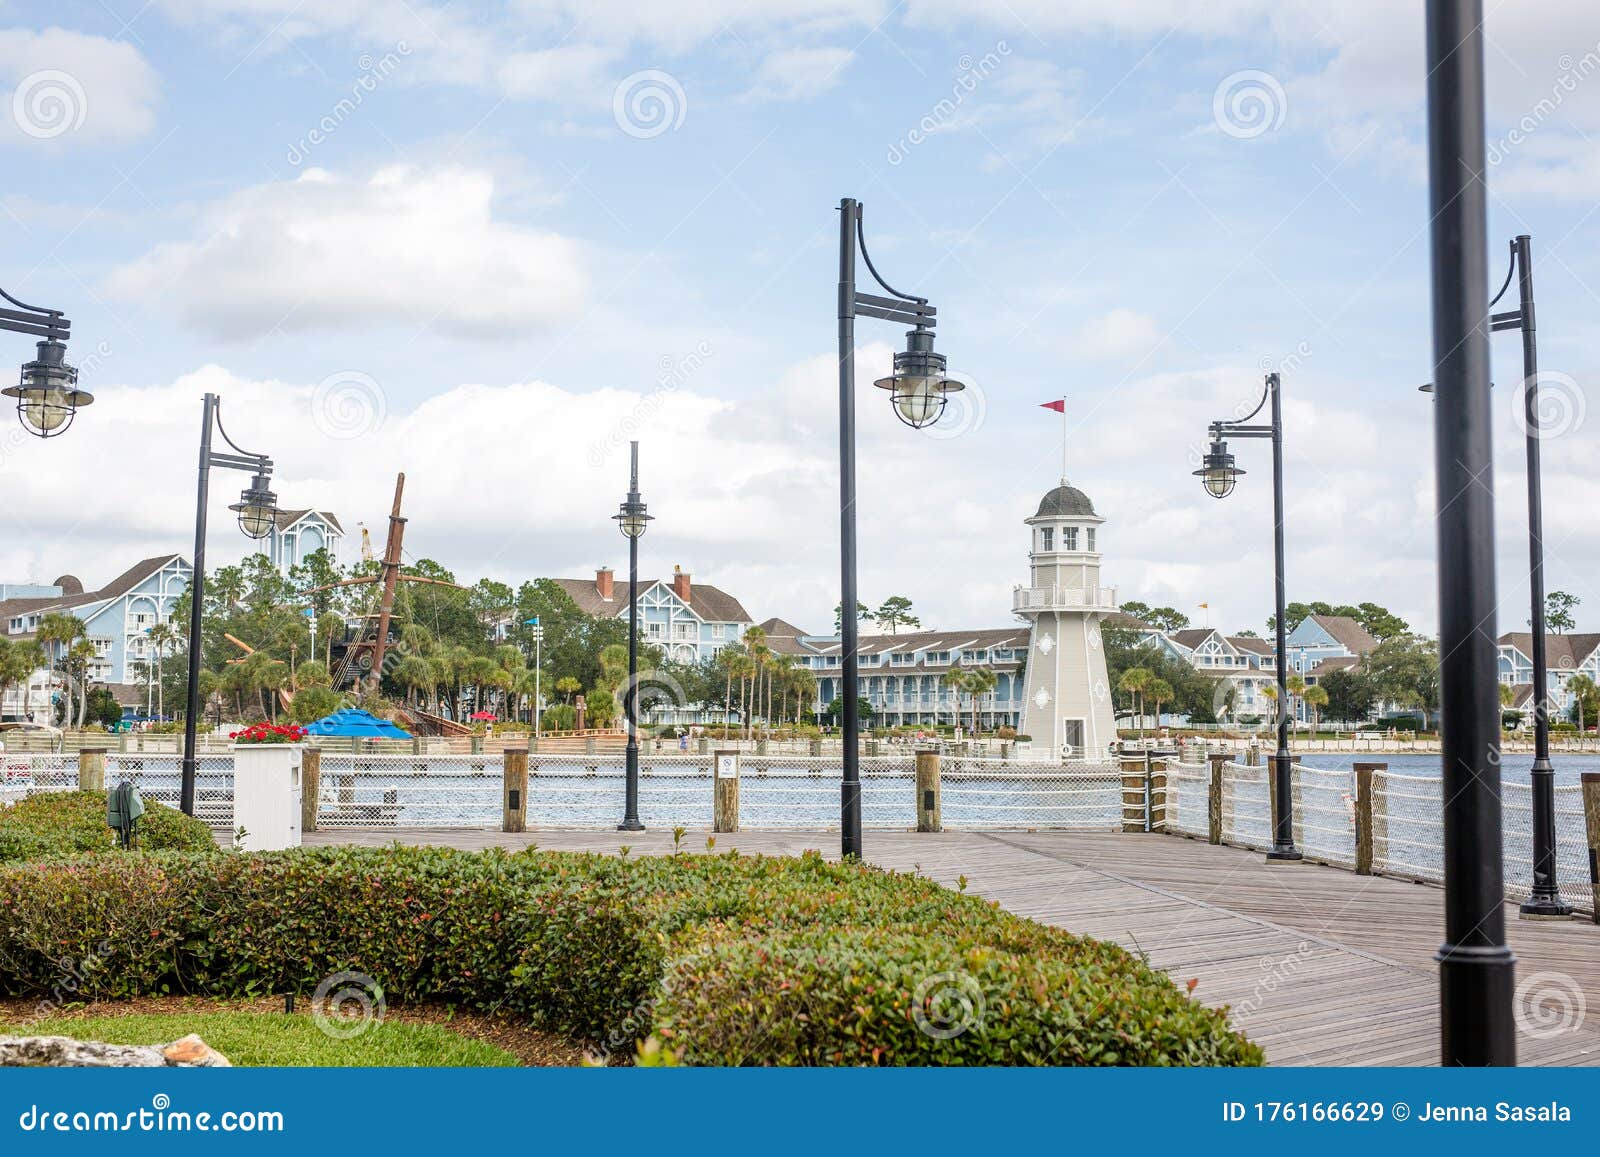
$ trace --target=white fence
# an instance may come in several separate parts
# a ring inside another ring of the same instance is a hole
[[[322,828],[390,827],[497,828],[502,818],[503,759],[502,755],[344,755],[322,751],[318,824]],[[950,828],[1115,830],[1123,821],[1120,771],[1116,764],[1083,762],[1044,764],[946,756],[941,758],[942,820]],[[837,758],[779,754],[741,756],[740,824],[751,829],[826,829],[838,827],[842,772]],[[611,827],[621,818],[625,763],[620,755],[531,754],[525,819],[529,827]],[[641,755],[640,812],[647,827],[709,826],[712,817],[713,759],[712,755]],[[914,760],[880,755],[861,759],[863,823],[871,828],[911,828],[916,824]],[[106,783],[131,780],[145,797],[177,806],[180,782],[179,756],[118,754],[106,754]],[[7,798],[76,787],[77,758],[59,755],[0,756]],[[216,828],[232,827],[232,758],[201,755],[196,788],[196,813]]]
[[[1442,779],[1372,771],[1372,869],[1377,873],[1433,882],[1442,881],[1443,825]],[[1292,776],[1295,843],[1307,856],[1344,867],[1356,866],[1357,779],[1353,770],[1327,770],[1295,765]],[[1221,778],[1221,842],[1264,850],[1271,847],[1269,766],[1224,763]],[[1573,784],[1555,787],[1558,883],[1565,899],[1586,912],[1592,908],[1587,838],[1581,786]],[[1507,897],[1519,901],[1528,897],[1532,886],[1532,788],[1525,782],[1505,779],[1502,783],[1504,874]],[[1168,768],[1166,812],[1169,830],[1203,839],[1208,837],[1210,768],[1203,764],[1172,763]]]

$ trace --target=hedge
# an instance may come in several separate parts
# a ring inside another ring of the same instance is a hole
[[[0,862],[35,859],[53,856],[117,851],[115,832],[106,825],[106,792],[72,791],[35,794],[0,810]],[[153,800],[147,800],[137,828],[139,847],[150,850],[176,850],[209,853],[219,850],[209,829],[203,822]]]
[[[1035,923],[918,877],[821,859],[719,856],[623,857],[590,854],[347,847],[260,854],[135,854],[0,867],[0,992],[44,994],[60,983],[64,960],[94,962],[71,970],[85,998],[181,992],[226,996],[311,991],[327,976],[349,970],[374,977],[389,1000],[516,1011],[533,1024],[630,1052],[640,1037],[699,1064],[1260,1064],[1261,1050],[1228,1028],[1225,1013],[1197,1004],[1168,977],[1122,949]]]

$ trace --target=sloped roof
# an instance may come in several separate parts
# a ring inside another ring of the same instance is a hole
[[[1045,493],[1034,517],[1097,517],[1090,499],[1080,490],[1065,483]]]
[[[1338,616],[1314,614],[1309,617],[1345,648],[1359,655],[1368,653],[1377,646],[1377,641],[1354,619],[1347,616]]]
[[[766,637],[767,647],[780,654],[810,654],[810,650],[799,641],[806,633],[800,628],[780,618],[773,617],[758,625]]]
[[[1186,628],[1180,630],[1169,632],[1167,637],[1186,650],[1193,650],[1217,632],[1212,628]]]
[[[1263,639],[1252,636],[1237,635],[1226,637],[1228,642],[1238,650],[1260,655],[1272,655],[1274,651],[1274,646]]]
[[[173,561],[182,561],[182,557],[175,553],[141,560],[111,580],[104,588],[91,592],[40,598],[19,598],[0,601],[0,633],[4,632],[6,623],[10,618],[22,613],[65,611],[73,608],[111,600],[123,596]]]
[[[1360,656],[1349,656],[1347,657],[1331,657],[1322,660],[1308,672],[1308,677],[1319,678],[1335,671],[1348,670],[1357,667],[1360,662]]]
[[[1575,668],[1585,662],[1600,644],[1600,634],[1590,633],[1556,634],[1547,633],[1545,637],[1546,663],[1550,670],[1563,670]],[[1525,656],[1531,659],[1533,639],[1531,632],[1513,632],[1502,635],[1498,640],[1499,644],[1512,646]]]
[[[627,589],[626,578],[615,578],[613,598],[608,601],[602,598],[592,578],[584,579],[555,578],[551,580],[563,589],[584,613],[597,617],[618,617],[627,606]],[[691,585],[688,606],[703,619],[713,622],[748,623],[754,621],[737,599],[714,585],[696,582]],[[658,579],[641,579],[638,584],[640,595],[659,583],[671,591],[672,582]]]
[[[1154,625],[1139,619],[1132,615],[1118,611],[1107,614],[1103,620],[1103,626],[1108,628],[1130,630],[1152,631],[1157,629]]]
[[[291,527],[309,514],[313,513],[313,509],[286,510],[280,509],[275,512],[275,523],[278,530],[285,530]],[[343,529],[337,518],[331,511],[314,511],[332,526],[335,531],[342,535]]]
[[[1027,649],[1030,631],[1026,625],[1014,628],[955,631],[934,631],[912,632],[896,635],[885,634],[862,636],[858,639],[858,655],[870,655],[892,652],[914,653],[944,651],[955,649],[985,649],[994,647]],[[807,645],[813,652],[826,655],[838,655],[843,644],[833,640],[824,641],[818,640]]]

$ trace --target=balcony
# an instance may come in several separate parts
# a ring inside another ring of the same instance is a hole
[[[1015,587],[1013,593],[1013,612],[1020,613],[1031,611],[1084,610],[1115,612],[1119,606],[1115,587],[1100,586],[1085,588],[1051,587],[1035,588]]]

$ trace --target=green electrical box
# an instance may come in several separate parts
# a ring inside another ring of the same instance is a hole
[[[112,789],[107,796],[107,825],[118,833],[118,841],[121,847],[132,847],[137,822],[144,812],[142,801],[137,790],[131,781],[124,781]]]

